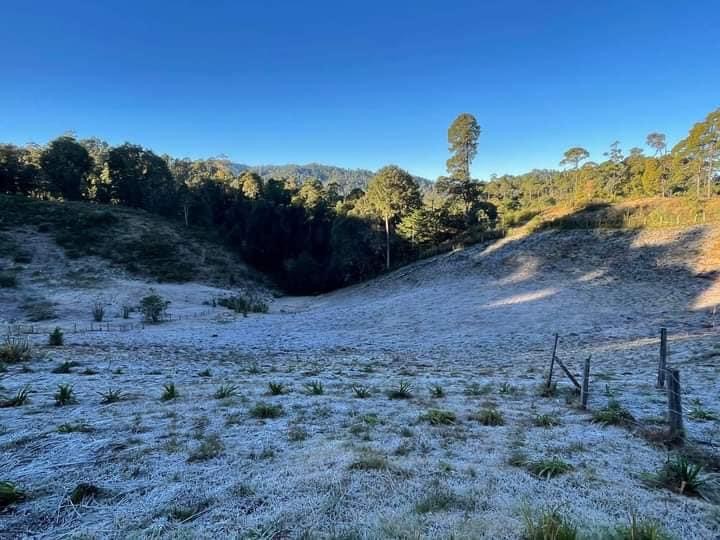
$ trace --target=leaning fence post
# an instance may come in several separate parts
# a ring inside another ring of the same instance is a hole
[[[546,384],[546,389],[551,387],[554,365],[559,337],[559,334],[555,333],[555,338],[552,355],[549,371]]]
[[[589,385],[590,363],[591,358],[590,355],[585,361],[584,366],[582,383],[581,394],[581,406],[583,410],[587,408]]]
[[[682,440],[684,435],[681,398],[680,375],[678,369],[667,369],[669,377],[667,392],[668,398],[668,421],[670,428],[670,438],[673,440]]]
[[[667,357],[667,332],[666,328],[661,328],[660,341],[660,354],[658,366],[657,385],[658,388],[664,388],[665,386],[666,369]]]

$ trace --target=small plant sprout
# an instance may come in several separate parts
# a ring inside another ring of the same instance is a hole
[[[430,389],[430,393],[431,397],[438,399],[446,397],[446,393],[442,386],[438,384],[435,385],[433,385]]]
[[[355,398],[364,399],[370,397],[371,393],[369,388],[367,386],[359,385],[353,385],[352,388],[353,394]]]
[[[161,401],[168,401],[173,400],[179,397],[179,393],[173,381],[164,385],[163,386],[163,391],[161,395]]]
[[[55,327],[52,333],[50,333],[48,342],[49,346],[56,347],[62,346],[64,342],[64,336],[63,332],[59,327]]]
[[[286,388],[284,384],[279,382],[269,382],[268,384],[269,394],[274,396],[281,395],[286,393]]]
[[[229,384],[221,384],[217,389],[214,395],[215,399],[225,399],[233,397],[237,394],[239,388],[235,385]]]
[[[313,381],[306,384],[305,387],[307,394],[312,395],[320,395],[324,394],[324,389],[323,385],[321,381]]]
[[[398,386],[389,390],[388,395],[389,399],[408,399],[412,398],[411,387],[410,383],[406,381],[401,380],[398,384]]]
[[[77,402],[73,387],[69,384],[59,384],[58,389],[54,396],[56,406],[63,406],[76,403]]]

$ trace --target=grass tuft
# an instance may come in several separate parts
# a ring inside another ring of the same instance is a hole
[[[62,330],[57,326],[49,336],[48,342],[49,346],[57,347],[64,345],[64,335]]]
[[[634,418],[628,410],[622,407],[618,401],[611,399],[605,408],[598,410],[593,413],[593,422],[605,425],[626,426],[631,424],[634,422]]]
[[[0,408],[6,408],[22,406],[28,402],[30,393],[30,386],[26,386],[21,389],[12,397],[4,400],[0,400]]]
[[[526,540],[577,540],[578,536],[577,528],[573,525],[555,509],[551,510],[545,511],[534,517],[529,511],[524,512],[525,529],[522,537]]]
[[[276,405],[262,402],[258,402],[250,411],[251,416],[261,419],[275,419],[280,417],[283,413],[283,409],[281,405]]]
[[[76,396],[72,385],[68,384],[59,384],[58,389],[54,396],[56,406],[65,406],[71,404],[73,404],[77,402]]]
[[[305,389],[307,394],[312,395],[324,395],[324,389],[323,385],[321,381],[312,381],[312,382],[305,384]]]
[[[370,397],[371,393],[369,387],[362,385],[353,385],[352,388],[354,398],[364,399]]]
[[[26,498],[26,494],[15,484],[9,481],[0,481],[0,509],[22,501]]]
[[[411,387],[410,383],[406,381],[401,380],[397,387],[393,388],[388,391],[388,397],[391,399],[408,399],[412,398]]]
[[[284,384],[279,382],[269,382],[268,384],[269,394],[275,396],[285,394],[287,390]]]
[[[663,487],[682,495],[693,496],[698,496],[709,501],[716,498],[720,487],[715,477],[704,473],[703,466],[692,462],[685,456],[679,456],[673,459],[669,457],[658,473],[644,476],[649,484],[659,487]]]
[[[233,397],[238,394],[238,388],[236,385],[228,384],[221,384],[215,392],[214,395],[215,399],[225,399]]]
[[[446,397],[446,393],[442,386],[435,384],[437,385],[433,385],[430,389],[430,393],[431,397],[438,399]]]
[[[115,403],[123,400],[125,396],[119,389],[109,389],[105,392],[97,392],[101,397],[101,401],[100,403],[105,405]]]
[[[550,479],[556,477],[573,470],[572,465],[558,458],[555,457],[550,459],[545,459],[527,463],[528,470],[535,475],[544,479]]]
[[[173,382],[163,385],[163,391],[161,395],[161,401],[168,401],[173,400],[179,397],[179,393],[174,383]]]
[[[452,425],[456,423],[457,417],[455,413],[451,411],[442,410],[438,409],[429,409],[425,415],[421,416],[421,419],[428,421],[432,425]]]
[[[0,361],[10,364],[28,361],[32,358],[32,349],[28,339],[27,338],[19,337],[7,336],[0,347]]]
[[[493,407],[481,409],[478,413],[470,415],[470,419],[478,422],[485,426],[501,426],[505,424],[504,418],[501,412],[497,409]]]

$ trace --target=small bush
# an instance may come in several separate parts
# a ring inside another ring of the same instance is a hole
[[[268,305],[260,299],[242,297],[244,296],[237,296],[217,298],[217,304],[221,306],[247,316],[248,313],[268,313]]]
[[[105,309],[104,305],[100,302],[94,302],[92,309],[92,317],[95,322],[103,322],[105,314]]]
[[[450,411],[443,410],[437,409],[431,409],[425,414],[421,418],[427,421],[432,425],[451,425],[456,423],[457,418],[455,413]]]
[[[220,456],[224,450],[224,446],[219,436],[214,434],[204,438],[198,447],[193,450],[190,454],[187,461],[191,463],[193,462],[206,461]]]
[[[553,458],[549,459],[545,459],[528,463],[527,466],[529,471],[540,478],[546,479],[550,479],[570,471],[574,468],[571,465],[558,458]]]
[[[161,401],[169,401],[175,399],[179,397],[179,393],[174,383],[173,382],[163,385],[163,391],[161,395]]]
[[[539,516],[534,516],[529,512],[525,512],[524,518],[525,524],[525,528],[523,538],[527,540],[576,540],[578,537],[577,528],[568,521],[555,510],[543,511]]]
[[[595,411],[593,415],[593,422],[602,424],[603,425],[609,425],[624,426],[632,424],[634,422],[634,418],[631,413],[621,406],[618,401],[610,399],[606,408]]]
[[[58,389],[54,396],[56,406],[63,406],[76,403],[77,402],[73,387],[68,384],[59,384]]]
[[[218,388],[214,394],[215,399],[224,399],[232,397],[236,395],[238,391],[238,387],[236,385],[228,384],[221,384]]]
[[[0,481],[0,509],[16,503],[22,501],[26,498],[26,494],[14,483],[7,481]]]
[[[269,382],[268,385],[269,393],[275,396],[284,394],[287,391],[285,386],[283,383],[275,382]]]
[[[158,323],[164,321],[167,317],[167,308],[171,302],[163,299],[160,295],[152,294],[142,298],[140,302],[140,310],[142,313],[145,321],[151,323]]]
[[[93,484],[89,483],[79,483],[73,490],[69,496],[69,499],[73,505],[79,505],[84,501],[93,499],[102,496],[102,489]]]
[[[26,386],[21,389],[12,397],[4,400],[0,400],[0,408],[6,408],[22,406],[28,402],[30,393],[30,386]]]
[[[99,394],[101,397],[101,404],[110,404],[118,402],[124,399],[124,396],[120,390],[116,389],[109,389],[105,392],[100,392]]]
[[[370,397],[371,393],[369,387],[362,385],[353,385],[352,388],[353,394],[355,398],[364,399]]]
[[[0,344],[0,361],[5,362],[9,364],[22,362],[31,360],[32,355],[32,349],[27,338],[7,336],[1,346]]]
[[[446,397],[446,393],[442,386],[438,385],[433,385],[430,390],[430,393],[431,397],[438,399]]]
[[[49,346],[55,347],[64,345],[64,335],[62,330],[57,326],[49,336],[49,342],[48,340]]]
[[[272,419],[279,418],[283,413],[283,409],[281,405],[268,404],[263,402],[258,402],[250,411],[251,416],[261,419]]]
[[[493,407],[481,409],[478,413],[470,415],[470,419],[478,422],[485,426],[501,426],[505,424],[504,418],[501,412],[497,409]]]
[[[305,385],[306,392],[311,395],[320,395],[324,394],[324,389],[323,385],[321,381],[313,381]]]
[[[6,272],[0,272],[0,288],[16,288],[18,285],[17,277],[14,273]]]
[[[397,387],[393,388],[388,391],[388,397],[391,399],[408,399],[412,398],[411,387],[410,383],[406,381],[400,381]]]

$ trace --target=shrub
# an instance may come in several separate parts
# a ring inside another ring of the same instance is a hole
[[[502,414],[497,408],[492,407],[481,410],[477,413],[471,415],[470,419],[480,422],[483,426],[502,426],[505,422]]]
[[[49,346],[62,346],[64,343],[64,335],[62,330],[57,326],[49,336]]]
[[[142,298],[140,302],[140,309],[146,322],[155,323],[163,322],[167,315],[166,310],[170,303],[169,301],[165,300],[159,295],[155,294],[151,294]]]
[[[239,295],[237,296],[217,298],[217,304],[221,306],[247,316],[248,313],[268,313],[268,305],[260,299],[252,298],[247,298]]]
[[[410,383],[406,381],[400,381],[397,387],[389,390],[388,395],[389,399],[408,399],[412,398],[411,387]]]
[[[250,411],[251,416],[261,419],[275,419],[279,417],[283,414],[283,409],[281,405],[268,404],[263,402],[258,402]]]
[[[286,388],[283,383],[277,382],[269,382],[268,385],[269,393],[276,396],[286,393]]]
[[[353,385],[352,390],[355,398],[364,399],[370,397],[371,393],[369,387],[362,385]]]
[[[102,322],[104,318],[105,313],[105,309],[103,304],[98,301],[93,304],[92,311],[92,317],[95,322]]]
[[[32,351],[28,338],[7,336],[0,348],[0,361],[8,363],[17,363],[30,360],[32,356]]]
[[[161,395],[161,401],[167,401],[175,399],[179,397],[179,393],[174,383],[173,382],[163,385],[163,391]]]
[[[17,392],[15,396],[5,400],[0,400],[0,408],[7,408],[20,406],[24,405],[28,401],[30,393],[30,386],[25,386]]]
[[[236,385],[228,384],[221,384],[216,391],[214,395],[215,399],[224,399],[232,397],[237,394],[238,388]]]
[[[595,411],[593,415],[593,422],[599,423],[605,425],[611,425],[624,426],[629,425],[634,422],[634,418],[631,413],[621,406],[616,400],[610,399],[606,408]]]
[[[0,272],[0,288],[16,288],[18,284],[17,278],[14,273],[6,272]]]
[[[544,459],[528,463],[527,466],[529,471],[539,477],[545,479],[550,479],[570,471],[574,468],[571,465],[558,458],[553,458],[549,459]]]
[[[26,498],[26,494],[14,483],[7,481],[0,481],[0,508],[3,508],[15,503],[22,501]]]
[[[68,384],[59,384],[58,389],[54,396],[56,406],[63,406],[75,403],[77,402],[73,387]]]
[[[305,385],[306,392],[311,395],[320,395],[324,394],[324,389],[323,385],[321,381],[313,381]]]
[[[529,512],[525,512],[524,518],[525,524],[525,528],[523,538],[527,540],[576,540],[578,537],[577,528],[560,515],[557,510],[544,511],[539,516],[534,516]]]
[[[110,404],[118,402],[124,399],[124,396],[120,390],[114,389],[109,389],[105,392],[100,392],[99,394],[101,397],[101,404]]]
[[[431,409],[425,414],[421,418],[427,421],[432,425],[451,425],[456,423],[456,415],[454,412],[437,409]]]

